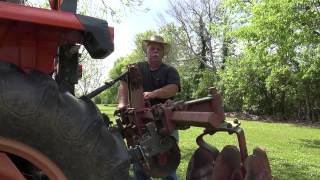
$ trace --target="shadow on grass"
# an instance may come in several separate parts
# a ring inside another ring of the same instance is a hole
[[[300,142],[304,145],[310,148],[314,148],[319,149],[320,147],[320,140],[310,139],[299,139]]]

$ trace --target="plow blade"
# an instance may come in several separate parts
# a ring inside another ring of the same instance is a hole
[[[253,150],[253,154],[247,157],[244,164],[241,162],[240,153],[237,147],[232,145],[226,145],[219,154],[218,151],[210,149],[200,146],[194,153],[191,158],[189,162],[186,178],[188,180],[272,180],[271,170],[267,156],[265,151],[260,148],[256,148]]]
[[[257,147],[253,150],[253,154],[249,156],[248,157],[245,162],[245,166],[246,172],[245,180],[271,180],[272,178],[271,174],[271,170],[268,158],[267,159],[267,155],[265,151],[258,147]]]

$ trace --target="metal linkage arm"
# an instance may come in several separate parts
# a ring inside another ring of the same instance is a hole
[[[215,88],[210,88],[209,91],[210,92],[209,97],[204,98],[191,101],[183,102],[173,102],[169,101],[164,104],[161,104],[151,107],[151,110],[145,110],[141,117],[143,119],[147,119],[150,121],[161,121],[162,126],[160,130],[160,133],[167,135],[171,134],[174,129],[185,129],[186,127],[193,126],[208,128],[218,128],[221,123],[225,121],[224,112],[223,108],[221,104],[221,96],[217,92]]]
[[[177,126],[182,125],[184,126],[187,125],[202,127],[208,128],[212,127],[217,128],[224,120],[225,119],[224,114],[224,109],[223,111],[221,96],[216,92],[218,91],[214,88],[209,88],[209,97],[204,98],[186,102],[181,105],[176,105],[174,109],[177,110],[172,113],[172,120]]]
[[[124,73],[118,77],[113,80],[107,82],[106,81],[104,85],[96,89],[88,94],[83,96],[84,97],[91,99],[92,98],[99,94],[105,90],[109,88],[118,81],[125,77],[127,74],[127,72]]]

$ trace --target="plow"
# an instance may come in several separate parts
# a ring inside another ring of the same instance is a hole
[[[242,124],[237,120],[230,122],[225,121],[224,111],[222,105],[222,98],[214,87],[208,89],[208,97],[203,98],[190,101],[178,101],[176,102],[169,100],[165,103],[156,105],[150,107],[143,97],[142,77],[136,65],[129,65],[127,73],[121,76],[125,75],[128,81],[129,93],[129,107],[124,110],[117,110],[115,113],[118,117],[116,125],[110,128],[120,129],[122,135],[126,140],[129,151],[132,161],[139,162],[150,176],[155,177],[164,177],[176,170],[180,162],[180,152],[173,133],[177,130],[187,130],[191,127],[201,127],[205,129],[196,139],[198,147],[193,154],[189,162],[186,178],[191,180],[202,179],[271,179],[271,170],[267,156],[265,151],[258,147],[253,150],[253,154],[248,156],[244,131],[240,126]],[[204,135],[213,135],[218,132],[225,132],[231,135],[236,135],[238,142],[238,147],[231,145],[226,145],[220,152],[217,148],[205,142]]]
[[[119,77],[88,94],[78,98],[74,95],[74,86],[81,76],[81,69],[79,65],[79,50],[80,44],[86,48],[92,58],[105,58],[114,50],[113,42],[114,30],[106,21],[91,17],[76,14],[77,0],[49,0],[51,10],[28,7],[0,0],[0,179],[10,180],[19,179],[129,179],[129,166],[133,163],[139,163],[145,172],[152,177],[162,178],[175,171],[179,167],[181,156],[177,134],[177,130],[188,131],[190,127],[198,127],[203,128],[203,132],[194,140],[198,145],[189,161],[186,177],[189,180],[237,180],[267,180],[272,179],[270,165],[265,151],[257,146],[249,156],[247,149],[245,135],[240,122],[236,120],[229,122],[225,120],[222,98],[214,87],[208,88],[208,96],[199,99],[188,101],[173,101],[169,100],[164,103],[151,106],[143,97],[142,77],[136,64],[129,65],[127,71]],[[112,123],[108,116],[100,112],[91,99],[110,87],[118,81],[127,79],[129,90],[129,104],[127,108],[115,111],[116,121]],[[205,136],[212,136],[220,131],[237,136],[238,146],[226,144],[221,150],[203,140]]]

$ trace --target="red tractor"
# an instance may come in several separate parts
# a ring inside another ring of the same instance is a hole
[[[142,95],[141,77],[136,66],[132,65],[128,67],[128,72],[85,96],[78,98],[74,97],[74,87],[80,77],[79,58],[79,44],[83,45],[88,51],[92,58],[103,58],[109,55],[113,50],[113,28],[109,27],[106,21],[86,16],[76,14],[77,0],[50,0],[50,10],[29,7],[13,3],[0,0],[0,179],[77,179],[129,179],[129,167],[132,162],[142,163],[145,171],[153,177],[163,177],[175,170],[180,162],[180,154],[178,146],[172,139],[170,135],[176,129],[184,130],[191,126],[203,127],[205,132],[196,139],[199,146],[189,163],[187,179],[271,179],[271,172],[265,152],[258,148],[254,150],[253,155],[248,156],[244,135],[239,122],[229,123],[225,121],[223,109],[221,105],[221,98],[215,90],[211,88],[209,97],[187,102],[170,102],[150,107],[145,105]],[[112,125],[107,116],[101,113],[90,99],[112,85],[118,80],[125,77],[128,79],[129,87],[130,107],[124,111],[117,111],[118,118],[116,124]],[[207,134],[213,134],[219,131],[225,131],[231,134],[236,134],[239,142],[239,148],[228,145],[221,152],[213,146],[205,143],[202,137]]]

